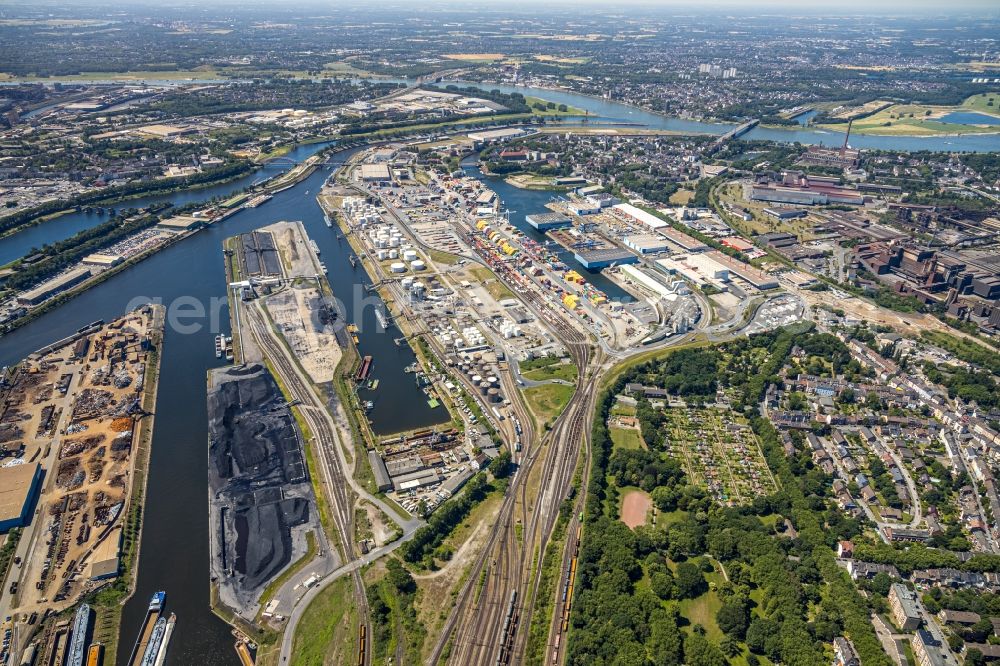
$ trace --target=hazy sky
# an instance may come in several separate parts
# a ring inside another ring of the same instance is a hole
[[[411,6],[415,9],[450,6],[469,9],[483,7],[495,9],[508,6],[544,11],[545,6],[557,6],[561,9],[568,6],[601,7],[611,10],[624,6],[672,9],[739,9],[752,12],[769,7],[793,8],[803,13],[825,12],[842,13],[855,11],[904,13],[914,11],[923,14],[930,12],[945,14],[957,12],[982,11],[986,17],[1000,14],[1000,0],[864,0],[544,0],[540,2],[529,0],[390,0],[390,4],[398,6]],[[362,0],[296,0],[293,6],[284,0],[127,0],[121,3],[108,0],[35,0],[34,6],[73,7],[119,5],[155,5],[176,7],[191,6],[220,6],[224,7],[245,6],[261,7],[271,5],[287,10],[297,6],[322,7],[333,9],[339,6],[370,6],[375,13],[386,4],[373,5]],[[15,8],[20,4],[19,0],[0,0],[0,10],[6,7]]]

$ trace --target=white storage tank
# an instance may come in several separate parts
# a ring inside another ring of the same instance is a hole
[[[388,251],[390,260],[391,259],[395,259],[399,258],[399,254],[397,250],[393,249],[392,249]]]
[[[411,289],[414,281],[412,277],[407,276],[407,277],[402,278],[401,283],[402,287],[407,290]]]
[[[384,249],[379,249],[377,252],[377,256],[379,261],[385,261],[388,255],[388,251]]]
[[[400,238],[397,236],[394,236],[390,237],[389,242],[390,247],[399,247],[400,243]]]
[[[426,266],[424,260],[413,260],[410,265],[413,271],[419,271],[424,270]]]
[[[406,273],[406,265],[401,262],[395,262],[391,264],[390,269],[392,273]]]
[[[403,255],[404,260],[412,262],[418,258],[417,252],[414,250],[404,250]]]

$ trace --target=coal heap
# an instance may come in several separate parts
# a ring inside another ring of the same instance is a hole
[[[213,500],[220,508],[221,551],[212,555],[222,559],[224,569],[231,567],[243,589],[249,591],[265,584],[289,562],[291,557],[291,528],[308,521],[311,490],[302,453],[301,439],[291,412],[269,372],[261,365],[232,367],[218,377],[208,396],[209,420],[209,481]]]

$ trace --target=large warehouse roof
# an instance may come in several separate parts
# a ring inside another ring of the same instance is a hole
[[[20,524],[27,505],[31,497],[36,476],[39,472],[39,464],[36,462],[0,467],[0,524]]]
[[[667,223],[655,215],[627,203],[622,203],[614,206],[613,209],[626,217],[636,222],[643,224],[652,229],[657,229],[661,227],[667,226]]]

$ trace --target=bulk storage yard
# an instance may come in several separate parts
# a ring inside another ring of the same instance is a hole
[[[134,503],[141,502],[151,432],[163,315],[161,307],[145,306],[109,324],[97,321],[69,338],[36,352],[8,373],[3,382],[3,411],[0,417],[0,446],[3,452],[0,487],[6,529],[23,525],[16,561],[7,580],[3,604],[16,622],[25,622],[22,639],[36,629],[50,630],[49,623],[35,625],[39,616],[71,607],[85,594],[119,575],[123,558],[134,556],[138,525],[132,520]],[[115,609],[99,609],[95,637],[107,630]],[[52,661],[66,656],[43,640],[38,647]]]

